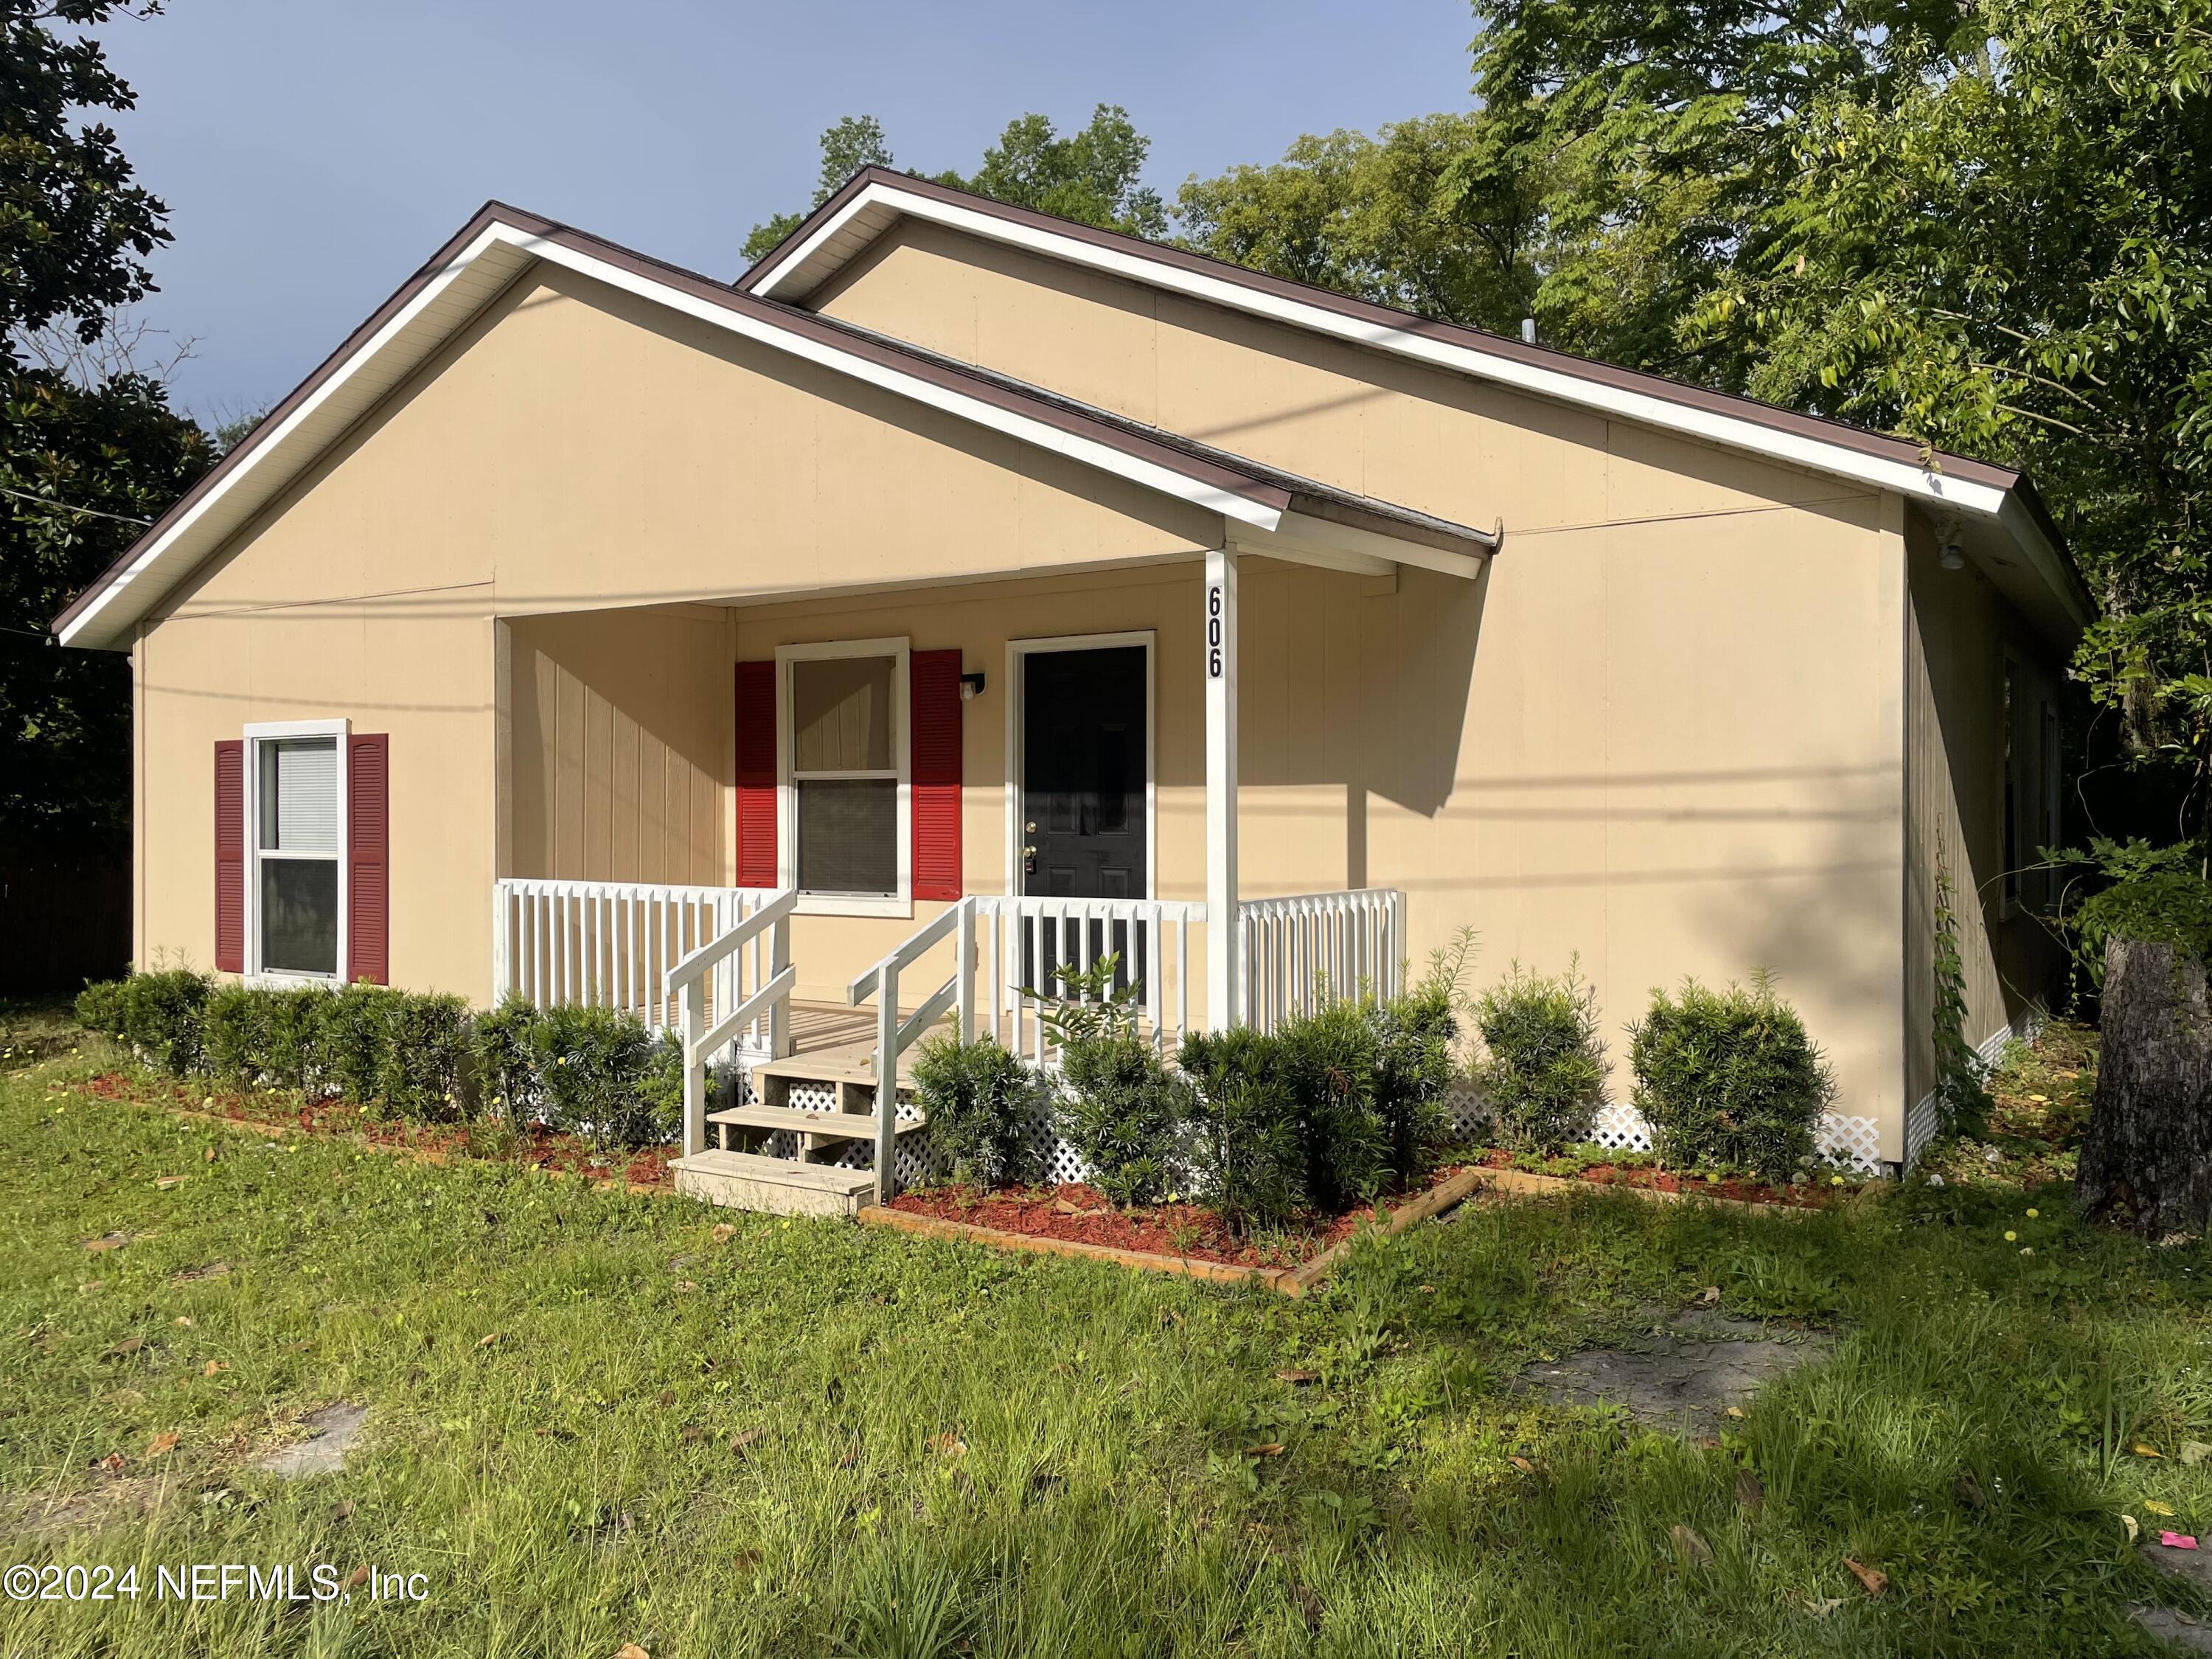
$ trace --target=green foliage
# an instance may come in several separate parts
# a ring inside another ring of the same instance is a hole
[[[1486,110],[1420,116],[1381,127],[1374,137],[1350,131],[1300,137],[1273,165],[1236,167],[1215,179],[1187,180],[1178,194],[1177,214],[1185,236],[1203,252],[1254,269],[1444,320],[1511,333],[1532,310],[1545,251],[1535,167],[1508,145],[1509,128]]]
[[[87,341],[98,337],[112,309],[141,300],[153,287],[145,258],[170,240],[165,204],[136,183],[112,128],[100,121],[80,122],[84,112],[129,112],[137,101],[131,88],[108,64],[100,45],[81,32],[115,15],[137,18],[158,9],[101,0],[61,0],[42,5],[12,0],[0,13],[0,353],[12,361],[21,333],[57,321]],[[66,39],[47,27],[57,21],[71,26]]]
[[[972,176],[950,169],[933,175],[938,182],[1097,227],[1159,240],[1167,234],[1167,213],[1163,199],[1140,179],[1151,141],[1137,131],[1123,107],[1101,103],[1085,126],[1064,137],[1046,116],[1030,112],[1009,122]],[[896,165],[884,129],[876,117],[864,115],[842,117],[820,135],[821,164],[811,206],[817,208],[864,167]],[[785,212],[754,226],[744,246],[744,258],[756,263],[797,228],[805,216]]]
[[[1281,1042],[1275,1037],[1240,1027],[1217,1033],[1193,1032],[1183,1039],[1177,1064],[1188,1089],[1190,1158],[1199,1192],[1233,1229],[1283,1225],[1309,1206],[1304,1114],[1284,1073]]]
[[[1036,1175],[1029,1131],[1037,1109],[1037,1082],[1023,1061],[988,1036],[964,1042],[955,1034],[938,1034],[923,1040],[914,1066],[915,1088],[935,1146],[950,1158],[953,1179],[984,1187],[1026,1182]]]
[[[470,1045],[477,1085],[487,1111],[510,1121],[524,1121],[536,1115],[541,1103],[532,1057],[531,1032],[538,1017],[536,1007],[522,993],[513,991],[495,1008],[475,1017],[470,1030]]]
[[[423,1122],[459,1121],[470,1114],[469,1012],[457,996],[415,994],[376,986],[277,988],[228,983],[211,991],[202,1016],[203,1066],[210,1075],[233,1087],[283,1089],[316,1097],[336,1097],[399,1119]]]
[[[1686,979],[1678,1000],[1657,989],[1644,1019],[1630,1025],[1636,1104],[1651,1127],[1656,1152],[1677,1169],[1721,1166],[1747,1168],[1769,1182],[1783,1182],[1814,1157],[1814,1132],[1835,1090],[1832,1074],[1793,1008],[1778,996],[1771,975],[1761,971],[1748,989],[1735,984],[1718,993]]]
[[[1513,964],[1508,976],[1479,999],[1474,1016],[1487,1055],[1474,1070],[1472,1084],[1497,1118],[1504,1143],[1518,1150],[1549,1153],[1589,1139],[1604,1100],[1608,1066],[1599,1036],[1595,988],[1579,979],[1578,958],[1557,977],[1540,975]]]
[[[2106,944],[2113,938],[2169,944],[2203,960],[2212,961],[2212,885],[2194,872],[2166,872],[2118,883],[2086,899],[2075,917],[2077,963],[2093,985],[2102,985]]]
[[[1039,1003],[1039,1018],[1060,1050],[1063,1083],[1053,1112],[1056,1129],[1091,1169],[1091,1184],[1117,1205],[1148,1204],[1158,1200],[1170,1188],[1185,1109],[1181,1081],[1170,1076],[1159,1052],[1138,1033],[1139,985],[1133,980],[1117,986],[1120,955],[1108,951],[1083,971],[1062,965],[1052,972],[1062,989],[1054,998],[1024,987],[1022,994]]]
[[[205,1007],[215,987],[211,978],[185,968],[131,975],[122,983],[120,1034],[146,1060],[177,1076],[194,1075],[204,1067],[203,1024]]]
[[[1233,1224],[1273,1225],[1298,1212],[1338,1213],[1370,1201],[1388,1186],[1408,1187],[1426,1175],[1449,1135],[1443,1097],[1458,1075],[1454,1051],[1462,976],[1473,944],[1470,933],[1436,956],[1424,980],[1399,999],[1340,1001],[1291,1020],[1267,1036],[1242,1028],[1186,1036],[1177,1060],[1189,1094],[1190,1156],[1201,1189]]]
[[[1967,1006],[1954,890],[1943,842],[1938,838],[1933,926],[1933,1000],[1931,1025],[1936,1079],[1935,1093],[1942,1133],[1954,1133],[1974,1128],[1984,1119],[1990,1103],[1983,1085],[1980,1060],[1964,1036]]]
[[[75,1000],[73,1012],[76,1021],[84,1030],[112,1037],[121,1037],[125,1028],[125,981],[88,981]]]
[[[648,1088],[647,1079],[665,1044],[655,1042],[641,1020],[619,1010],[561,1005],[538,1012],[527,1031],[527,1049],[544,1103],[544,1119],[555,1129],[585,1135],[604,1148],[625,1149],[656,1145],[672,1139],[679,1124],[668,1109],[665,1057],[656,1084]],[[676,1098],[680,1110],[682,1061],[678,1054]]]

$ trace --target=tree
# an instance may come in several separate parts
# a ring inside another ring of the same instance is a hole
[[[1685,340],[1747,362],[1748,389],[1776,402],[1815,407],[1954,451],[2002,458],[2031,469],[2060,515],[2103,611],[2076,658],[2076,673],[2136,758],[2178,775],[2185,786],[2181,818],[2166,833],[2204,844],[2212,836],[2212,0],[1985,0],[1967,31],[1899,53],[1897,83],[1821,96],[1793,124],[1790,180],[1759,215],[1759,252],[1737,259],[1684,319]]]
[[[61,649],[46,632],[49,621],[204,470],[210,458],[204,433],[168,407],[157,372],[143,372],[131,355],[143,331],[118,329],[113,311],[153,289],[146,258],[169,239],[164,204],[137,185],[111,130],[76,112],[131,109],[133,94],[108,68],[96,41],[58,36],[48,25],[91,26],[114,15],[149,17],[160,8],[94,0],[0,0],[0,834],[13,841],[113,848],[128,835],[131,741],[127,659]]]
[[[165,204],[131,180],[133,172],[106,125],[74,123],[72,111],[127,111],[136,105],[131,89],[108,67],[98,43],[82,37],[63,40],[47,25],[94,26],[115,15],[145,18],[160,11],[159,0],[132,5],[112,0],[0,0],[0,337],[8,363],[15,362],[20,334],[64,318],[87,342],[99,337],[110,308],[140,299],[153,285],[144,258],[169,240]]]
[[[1010,122],[975,174],[964,179],[954,172],[939,175],[943,181],[1012,205],[1025,207],[1100,228],[1154,239],[1164,238],[1168,228],[1165,206],[1158,193],[1140,181],[1151,141],[1136,131],[1124,107],[1101,103],[1087,125],[1063,139],[1048,118],[1031,112]]]
[[[2212,1010],[2208,1010],[2205,963],[2202,956],[2177,943],[2125,938],[2116,933],[2107,943],[2100,1023],[2103,1042],[2092,1115],[2079,1153],[2075,1200],[2086,1216],[2113,1216],[2149,1237],[2201,1234],[2212,1220]]]
[[[1298,138],[1274,165],[1238,167],[1214,179],[1186,180],[1178,195],[1176,213],[1186,238],[1201,251],[1255,269],[1449,321],[1510,332],[1529,313],[1546,261],[1540,185],[1500,122],[1478,112],[1425,116],[1385,126],[1373,137],[1350,130]]]
[[[820,138],[821,162],[811,206],[817,208],[830,198],[853,174],[869,166],[890,167],[895,165],[882,126],[874,116],[844,116],[823,131]],[[804,216],[790,213],[777,215],[753,228],[744,246],[744,256],[749,263],[756,262],[795,230]]]
[[[1087,126],[1064,138],[1045,116],[1028,113],[1009,123],[972,177],[951,170],[933,175],[939,182],[1092,225],[1154,238],[1165,237],[1168,226],[1164,203],[1140,178],[1151,141],[1136,131],[1123,107],[1100,104]],[[873,116],[848,116],[824,131],[820,140],[822,161],[812,206],[817,208],[862,167],[895,165],[883,128]],[[790,212],[755,225],[743,248],[748,262],[757,262],[797,228],[804,216]]]

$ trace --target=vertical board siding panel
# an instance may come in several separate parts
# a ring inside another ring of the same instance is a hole
[[[389,984],[389,737],[385,734],[356,734],[347,743],[348,981]]]
[[[584,865],[585,689],[581,682],[564,667],[556,667],[556,818],[554,858],[550,874],[558,878],[582,879],[589,874]]]
[[[736,666],[736,884],[740,886],[772,888],[777,884],[778,867],[777,845],[776,664],[772,660],[741,661]]]
[[[910,809],[912,896],[916,899],[957,900],[963,896],[961,791],[963,771],[963,713],[959,696],[961,653],[957,650],[914,651],[910,655]]]
[[[223,740],[215,744],[215,965],[219,972],[244,972],[244,792],[242,740]]]

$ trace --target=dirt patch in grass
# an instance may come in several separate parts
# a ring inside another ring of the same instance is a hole
[[[1943,1184],[1994,1186],[2021,1190],[2052,1182],[2071,1183],[2075,1178],[2078,1150],[2091,1110],[2097,1078],[2099,1038],[2094,1028],[2057,1018],[2047,1021],[2034,1043],[2009,1043],[1984,1085],[1990,1106],[1979,1130],[1941,1140],[1924,1151],[1916,1168],[1923,1177],[1940,1178]]]
[[[1741,1409],[1767,1380],[1827,1357],[1833,1340],[1820,1332],[1790,1332],[1785,1337],[1761,1323],[1705,1310],[1688,1310],[1659,1324],[1646,1336],[1614,1347],[1585,1349],[1555,1362],[1540,1361],[1520,1373],[1520,1382],[1556,1404],[1618,1406],[1650,1426],[1707,1437],[1717,1432],[1731,1406]]]
[[[1671,1170],[1644,1163],[1578,1162],[1572,1159],[1522,1160],[1507,1150],[1492,1148],[1475,1156],[1478,1166],[1499,1170],[1534,1167],[1528,1171],[1601,1186],[1619,1186],[1674,1194],[1689,1194],[1734,1201],[1784,1205],[1806,1208],[1826,1208],[1854,1194],[1865,1182],[1822,1185],[1778,1186],[1734,1175],[1711,1181],[1698,1173]]]
[[[306,1414],[299,1424],[308,1437],[286,1445],[257,1460],[254,1468],[287,1480],[343,1472],[349,1452],[368,1420],[367,1407],[340,1401]]]
[[[99,1098],[154,1106],[258,1127],[362,1140],[381,1150],[406,1153],[437,1161],[453,1156],[512,1163],[586,1179],[674,1190],[670,1164],[680,1151],[672,1146],[605,1154],[581,1137],[556,1132],[541,1124],[514,1126],[503,1123],[417,1124],[380,1118],[366,1108],[340,1099],[307,1103],[295,1095],[233,1091],[106,1072],[72,1086]]]
[[[1377,1217],[1378,1211],[1364,1208],[1297,1229],[1238,1236],[1213,1210],[1197,1204],[1177,1203],[1119,1209],[1086,1184],[982,1190],[955,1184],[908,1191],[892,1199],[890,1207],[897,1211],[1024,1236],[1241,1267],[1298,1267],[1322,1254]],[[1453,1165],[1437,1170],[1414,1191],[1382,1200],[1381,1215],[1441,1183],[1465,1166]]]

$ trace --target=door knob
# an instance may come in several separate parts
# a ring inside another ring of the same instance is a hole
[[[1037,826],[1036,821],[1027,821],[1024,826],[1025,833],[1031,834],[1036,833]]]

